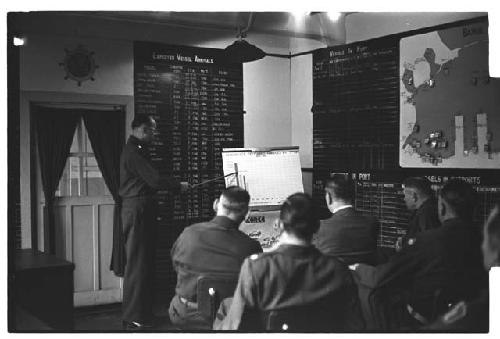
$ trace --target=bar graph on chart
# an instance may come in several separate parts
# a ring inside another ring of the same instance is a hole
[[[250,206],[258,206],[281,205],[286,198],[291,194],[298,192],[303,192],[302,177],[298,147],[292,147],[290,148],[241,149],[224,149],[222,154],[224,175],[227,175],[226,179],[226,187],[234,185],[244,188],[249,192],[251,197]]]

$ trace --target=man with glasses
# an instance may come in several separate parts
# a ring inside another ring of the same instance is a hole
[[[175,193],[189,189],[188,182],[180,182],[171,177],[161,176],[157,169],[152,165],[147,147],[153,140],[156,128],[156,122],[151,117],[144,115],[137,115],[132,122],[132,134],[129,138],[122,152],[120,162],[120,185],[119,194],[122,199],[121,217],[125,244],[126,260],[123,289],[123,325],[126,330],[152,328],[153,282],[155,262],[156,222],[158,207],[155,194],[158,189],[165,189]]]

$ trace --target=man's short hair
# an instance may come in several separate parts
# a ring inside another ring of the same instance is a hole
[[[329,178],[325,180],[325,189],[334,195],[338,199],[348,202],[352,202],[354,195],[354,182],[350,176],[342,174],[335,174]]]
[[[224,208],[230,212],[240,215],[244,215],[248,212],[248,208],[250,200],[250,196],[248,192],[244,189],[238,186],[230,186],[221,193],[221,197],[223,197],[220,202]]]
[[[439,196],[449,205],[458,216],[462,218],[467,220],[472,221],[475,208],[476,200],[476,192],[472,186],[468,183],[460,179],[451,179],[445,184],[439,192]]]
[[[498,251],[497,261],[500,262],[500,204],[497,204],[491,212],[485,224],[485,230],[488,235],[488,242],[489,242],[488,246],[493,249]]]
[[[421,194],[425,196],[433,196],[434,194],[433,189],[432,191],[431,183],[427,178],[423,177],[408,177],[410,178],[406,178],[403,182],[403,187],[405,188],[409,188],[413,189],[417,191]]]
[[[134,129],[139,127],[142,125],[151,125],[153,121],[151,116],[142,114],[136,114],[131,124],[132,129]]]
[[[311,197],[304,193],[295,193],[287,198],[281,207],[280,216],[285,231],[293,234],[299,238],[306,240],[310,240],[319,227],[319,220]]]

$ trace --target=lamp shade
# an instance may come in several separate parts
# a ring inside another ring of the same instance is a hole
[[[225,55],[227,60],[233,62],[238,62],[242,63],[249,62],[261,59],[266,56],[265,52],[256,46],[249,43],[245,39],[241,39],[236,41],[232,44],[225,48]]]

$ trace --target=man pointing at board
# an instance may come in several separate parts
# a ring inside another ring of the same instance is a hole
[[[156,168],[152,165],[147,147],[153,139],[156,128],[156,122],[151,117],[143,115],[137,115],[132,122],[132,134],[129,138],[122,152],[120,162],[120,185],[119,194],[122,199],[122,209],[121,214],[126,256],[126,262],[123,287],[123,323],[124,329],[131,330],[135,329],[139,330],[152,327],[153,284],[155,256],[157,205],[155,196],[156,190],[165,189],[175,193],[187,190],[189,186],[187,182],[180,182],[173,178],[161,176]]]

